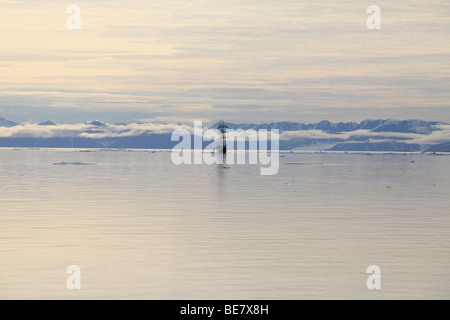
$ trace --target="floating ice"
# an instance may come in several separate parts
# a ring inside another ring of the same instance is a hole
[[[59,163],[53,163],[53,165],[96,165],[96,163],[91,163],[75,162],[61,162]]]

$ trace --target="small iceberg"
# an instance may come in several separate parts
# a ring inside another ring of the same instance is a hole
[[[98,165],[95,163],[91,163],[75,162],[62,162],[58,163],[53,163],[53,165],[83,165],[81,166],[88,165]]]

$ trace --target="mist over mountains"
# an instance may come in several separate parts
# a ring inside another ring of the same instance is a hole
[[[365,120],[359,123],[353,122],[332,123],[328,121],[323,121],[311,124],[306,124],[294,122],[282,122],[258,124],[242,124],[226,123],[230,129],[279,130],[280,150],[376,151],[399,152],[450,152],[450,125],[444,122],[415,120],[388,120]],[[121,123],[109,124],[98,120],[77,124],[58,124],[50,120],[37,123],[20,123],[0,118],[0,147],[68,148],[118,148],[141,149],[172,149],[179,141],[171,141],[171,135],[174,130],[181,128],[192,131],[194,125],[147,123]],[[217,128],[217,123],[207,127]],[[210,143],[205,140],[204,147]]]

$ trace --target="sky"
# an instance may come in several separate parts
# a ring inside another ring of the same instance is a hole
[[[140,0],[117,1],[57,0],[22,1],[0,0],[0,117],[19,122],[53,120],[60,123],[77,123],[97,119],[111,123],[143,121],[172,123],[199,120],[214,122],[220,119],[237,123],[254,123],[284,121],[314,122],[326,119],[334,122],[386,118],[450,121],[450,2],[446,0],[350,1],[268,0],[224,0],[220,1]],[[381,30],[369,30],[366,25],[368,6],[376,4],[381,8]],[[69,5],[77,5],[81,10],[81,30],[69,30],[66,23],[71,14],[66,13]]]

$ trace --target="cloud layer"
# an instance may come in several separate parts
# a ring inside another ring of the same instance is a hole
[[[0,127],[0,138],[23,138],[27,137],[42,138],[67,137],[78,137],[94,139],[140,136],[146,134],[152,134],[171,133],[176,129],[186,129],[193,130],[188,126],[172,124],[157,124],[147,123],[139,124],[115,125],[105,124],[98,121],[94,121],[89,123],[73,124],[66,124],[44,125],[30,123],[26,123],[12,127]]]
[[[324,119],[337,120],[360,120],[373,117],[431,118],[450,121],[450,32],[450,5],[447,0],[425,1],[414,0],[376,1],[382,11],[382,30],[372,31],[366,28],[367,8],[372,3],[348,0],[319,1],[297,0],[164,1],[160,0],[94,1],[80,0],[75,3],[81,8],[82,30],[67,30],[66,25],[68,3],[55,0],[25,2],[8,0],[1,3],[0,22],[2,49],[0,53],[0,116],[14,115],[20,121],[54,118],[65,123],[72,121],[74,112],[82,119],[115,115],[115,122],[127,115],[127,120],[158,117],[175,121],[186,119],[219,119],[225,117],[230,121],[253,122],[281,121],[288,119],[306,122]]]

